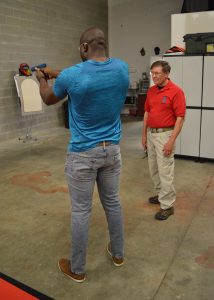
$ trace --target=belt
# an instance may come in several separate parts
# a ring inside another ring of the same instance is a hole
[[[169,131],[174,129],[174,127],[167,127],[163,128],[149,128],[149,131],[152,133],[159,133]]]
[[[102,146],[104,148],[107,146],[112,145],[112,142],[108,141],[101,141],[103,142],[98,142],[100,143],[96,144],[96,147]]]

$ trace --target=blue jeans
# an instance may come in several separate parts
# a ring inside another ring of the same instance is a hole
[[[124,245],[123,224],[121,208],[119,197],[119,180],[121,165],[121,157],[119,145],[110,145],[105,147],[99,146],[84,152],[71,152],[67,154],[67,159],[65,167],[65,171],[67,178],[72,208],[72,242],[71,265],[71,271],[77,274],[81,274],[85,272],[87,242],[88,238],[88,233],[89,219],[92,207],[92,200],[95,182],[96,181],[101,202],[106,214],[111,244],[112,255],[118,258],[124,257]]]

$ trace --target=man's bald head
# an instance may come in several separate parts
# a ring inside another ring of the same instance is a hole
[[[101,29],[95,27],[87,29],[85,32],[84,31],[80,38],[80,44],[85,43],[89,44],[93,51],[105,50],[107,46],[106,47],[106,43],[104,33]]]

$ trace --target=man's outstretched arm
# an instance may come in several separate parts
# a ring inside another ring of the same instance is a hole
[[[52,87],[49,86],[45,77],[45,75],[42,71],[38,70],[37,71],[36,75],[38,82],[39,80],[40,86],[40,94],[42,99],[46,105],[52,105],[58,103],[61,99],[55,96],[55,94],[53,92]]]

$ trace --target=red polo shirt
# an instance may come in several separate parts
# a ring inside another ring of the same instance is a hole
[[[147,93],[147,98],[145,104],[145,111],[148,112],[148,118],[147,123],[148,127],[155,128],[161,128],[174,126],[176,121],[176,117],[184,117],[186,109],[185,97],[183,92],[181,88],[175,85],[170,79],[166,86],[160,89],[155,85],[150,88]]]

